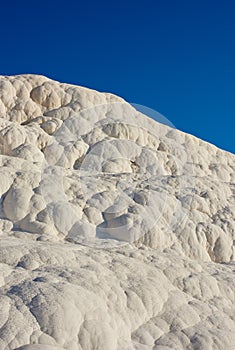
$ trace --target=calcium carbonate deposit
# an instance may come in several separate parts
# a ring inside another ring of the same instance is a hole
[[[235,156],[203,141],[147,117],[122,99],[109,93],[100,93],[86,88],[59,83],[42,76],[32,75],[0,77],[0,290],[0,350],[215,350],[235,350],[235,344]]]

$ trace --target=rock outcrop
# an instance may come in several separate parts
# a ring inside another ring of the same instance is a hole
[[[147,117],[122,99],[109,93],[100,93],[89,89],[56,82],[42,76],[32,75],[0,77],[0,264],[0,350],[51,350],[55,349],[78,350],[198,350],[235,349],[235,247],[235,156],[203,141]]]

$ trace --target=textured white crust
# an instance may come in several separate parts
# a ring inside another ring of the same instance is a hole
[[[111,94],[97,92],[86,88],[64,84],[36,75],[0,77],[0,334],[0,350],[95,350],[198,350],[235,349],[235,274],[235,220],[235,156],[192,136],[153,121],[137,111],[122,99]]]

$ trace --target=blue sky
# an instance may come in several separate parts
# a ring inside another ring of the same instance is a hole
[[[101,91],[112,92],[123,97],[130,102],[143,105],[158,111],[171,121],[177,128],[195,135],[233,153],[235,152],[234,130],[235,120],[235,2],[231,0],[217,1],[202,0],[194,1],[171,0],[139,1],[70,1],[14,1],[1,3],[1,14],[0,29],[1,37],[0,74],[7,75],[25,73],[38,73],[60,81],[86,86]]]

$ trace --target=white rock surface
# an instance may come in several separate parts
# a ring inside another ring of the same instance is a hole
[[[0,350],[51,350],[55,349],[80,350],[198,350],[235,349],[235,180],[235,156],[201,140],[149,119],[120,98],[107,93],[100,93],[89,89],[55,82],[40,75],[0,77],[0,289]]]

